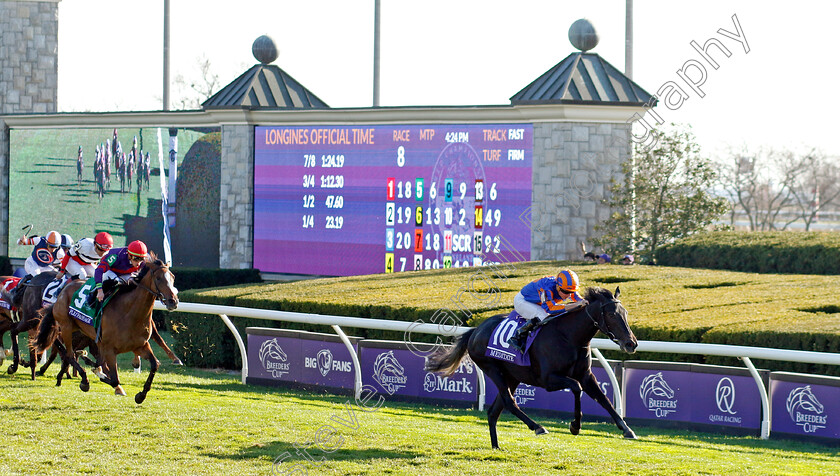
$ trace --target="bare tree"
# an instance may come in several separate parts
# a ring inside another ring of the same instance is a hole
[[[806,230],[810,230],[820,212],[840,205],[840,167],[819,151],[813,150],[806,153],[798,153],[788,150],[760,149],[756,151],[739,150],[730,152],[720,168],[719,181],[732,206],[730,213],[730,221],[733,226],[737,217],[742,216],[748,220],[750,231],[784,230],[794,223],[801,220]]]
[[[199,109],[202,102],[203,102],[217,92],[220,86],[219,76],[214,71],[210,61],[206,56],[202,55],[196,59],[197,79],[187,80],[182,74],[178,74],[172,82],[175,87],[174,104],[176,109]]]
[[[813,150],[803,157],[803,172],[792,192],[796,200],[796,206],[800,217],[803,221],[807,232],[811,227],[817,219],[819,212],[836,205],[840,202],[840,168],[836,164],[836,160],[830,160],[821,152]]]

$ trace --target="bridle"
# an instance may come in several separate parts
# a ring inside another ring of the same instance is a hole
[[[167,299],[160,290],[154,291],[149,287],[148,287],[138,280],[135,280],[137,286],[155,296],[157,300],[160,300],[165,306]],[[154,271],[150,269],[147,273],[153,273]],[[161,270],[162,268],[156,268]],[[157,288],[157,285],[154,286]]]
[[[610,330],[606,322],[602,325],[599,321],[592,316],[590,312],[590,306],[586,306],[585,309],[586,316],[590,319],[595,327],[610,338],[613,342],[620,345],[616,336]],[[599,302],[599,306],[603,311],[603,305],[611,303],[615,304],[619,304],[622,302],[620,300],[613,298],[609,302],[605,303]]]

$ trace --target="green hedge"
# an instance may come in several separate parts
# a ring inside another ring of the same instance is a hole
[[[840,273],[840,234],[829,232],[714,232],[695,235],[666,246],[657,251],[657,261],[660,265],[699,268],[724,269],[749,272],[795,274],[818,274],[831,275]]]
[[[207,269],[183,267],[173,267],[172,271],[175,277],[175,285],[179,292],[179,299],[189,302],[194,302],[189,298],[185,299],[186,291],[190,290],[248,283],[258,283],[262,282],[259,270],[253,269]],[[163,311],[154,311],[153,318],[158,329],[169,329],[172,325],[166,322],[167,312]]]
[[[591,265],[580,263],[531,262],[512,265],[503,278],[489,269],[469,268],[355,277],[320,279],[286,283],[268,283],[222,288],[193,290],[182,294],[182,301],[358,317],[431,322],[439,309],[450,309],[465,325],[476,325],[488,316],[510,311],[513,297],[523,285],[536,277],[555,273],[559,266],[570,266],[578,272],[584,286],[621,287],[623,304],[628,310],[631,327],[640,340],[716,343],[840,353],[840,276],[759,274],[657,266]],[[173,312],[170,319],[176,350],[187,363],[194,366],[240,368],[235,341],[218,316]],[[610,359],[647,359],[742,365],[735,360],[693,355],[640,353],[632,355],[609,351]],[[244,337],[244,327],[276,327],[333,333],[330,327],[239,318],[231,318]],[[840,375],[840,367],[762,361],[755,364],[770,369]],[[362,337],[403,340],[402,333],[357,329],[344,329],[348,334]],[[412,336],[415,341],[432,342],[437,336],[418,334]],[[461,305],[470,315],[457,308]]]

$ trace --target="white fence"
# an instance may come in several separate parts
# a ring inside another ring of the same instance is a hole
[[[242,362],[242,382],[245,383],[248,373],[247,353],[241,336],[228,316],[325,325],[331,326],[340,337],[350,352],[355,370],[355,393],[357,398],[362,388],[361,368],[356,353],[340,326],[404,332],[456,336],[468,331],[470,327],[443,326],[435,324],[301,313],[181,302],[176,311],[219,315],[233,334],[239,348]],[[639,341],[637,351],[725,356],[739,358],[749,370],[758,387],[762,406],[761,438],[768,439],[770,431],[770,408],[767,390],[758,372],[752,363],[752,358],[806,363],[840,365],[840,354],[727,345],[650,341]],[[593,354],[608,374],[616,394],[615,405],[617,411],[624,417],[624,410],[621,405],[622,390],[612,369],[598,349],[620,350],[618,346],[608,339],[595,338],[591,344]],[[485,383],[483,374],[478,370],[479,409],[483,411],[485,394]],[[165,310],[165,306],[156,301],[154,309]]]

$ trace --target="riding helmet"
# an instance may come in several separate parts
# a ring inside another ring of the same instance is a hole
[[[141,241],[137,240],[132,242],[128,246],[128,253],[131,255],[140,257],[145,258],[147,251],[147,246]]]
[[[579,287],[579,280],[578,276],[574,271],[567,269],[562,269],[557,275],[557,283],[559,288],[564,291],[570,293],[578,291]]]

